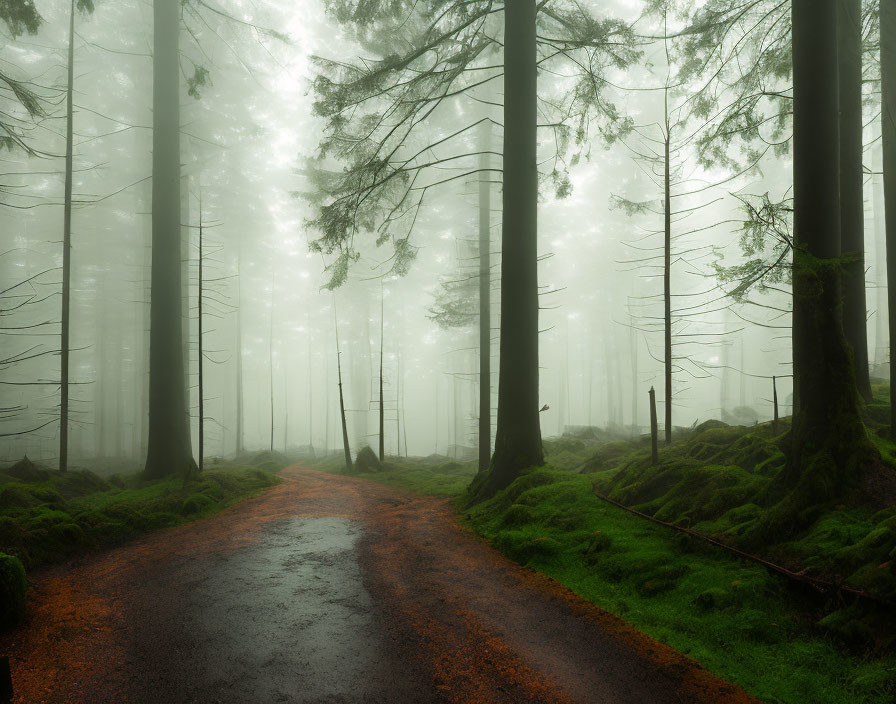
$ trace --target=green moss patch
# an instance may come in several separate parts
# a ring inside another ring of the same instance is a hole
[[[10,555],[0,553],[0,629],[10,627],[18,623],[24,615],[27,583],[24,567],[18,559]]]
[[[71,471],[63,473],[32,467],[1,469],[0,478],[7,480],[0,485],[0,551],[15,557],[28,568],[68,558],[85,552],[119,545],[145,532],[175,525],[212,514],[240,500],[259,493],[280,480],[274,473],[265,468],[271,464],[278,470],[287,464],[263,455],[260,459],[262,467],[213,463],[205,473],[185,482],[179,476],[147,483],[137,475],[119,475],[104,479],[89,471]]]

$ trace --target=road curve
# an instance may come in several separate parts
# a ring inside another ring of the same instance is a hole
[[[0,654],[10,654],[17,703],[261,704],[269,702],[388,704],[443,702],[462,704],[528,702],[615,704],[737,704],[753,702],[742,690],[713,676],[686,657],[646,637],[617,618],[580,599],[554,581],[510,562],[456,523],[448,501],[416,496],[363,480],[330,475],[295,466],[283,471],[283,484],[206,520],[154,533],[124,547],[33,574],[31,617],[22,627],[0,636]]]

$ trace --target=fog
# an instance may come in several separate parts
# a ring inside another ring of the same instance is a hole
[[[491,165],[481,171],[480,150],[500,161],[503,84],[500,71],[481,85],[445,99],[403,148],[437,164],[419,176],[427,185],[420,206],[404,210],[377,246],[379,222],[355,222],[352,261],[343,285],[329,289],[339,253],[312,245],[323,236],[315,222],[329,198],[321,170],[339,173],[344,166],[333,152],[320,157],[328,120],[316,107],[316,78],[326,70],[313,57],[352,63],[384,57],[387,49],[370,28],[359,38],[318,0],[190,2],[183,6],[180,52],[182,308],[192,452],[198,461],[201,363],[204,456],[221,457],[268,449],[294,454],[343,452],[337,362],[340,358],[351,454],[378,443],[381,348],[386,455],[477,457],[481,353],[491,358],[491,413],[497,414],[501,299],[501,174]],[[649,432],[648,390],[654,386],[664,428],[663,199],[662,140],[669,71],[661,26],[638,0],[584,3],[595,15],[635,22],[642,56],[631,66],[606,68],[605,98],[615,106],[616,118],[588,117],[585,137],[576,140],[577,116],[563,103],[575,83],[574,66],[546,63],[540,69],[538,242],[540,422],[546,439],[583,426],[609,427],[624,435]],[[148,449],[152,240],[153,4],[96,0],[95,9],[75,16],[73,199],[71,261],[69,464],[142,468]],[[672,137],[672,424],[686,428],[712,418],[749,425],[772,418],[772,376],[785,415],[791,408],[790,282],[787,275],[740,300],[727,295],[738,285],[717,272],[764,255],[743,250],[745,204],[791,197],[790,123],[763,125],[752,168],[742,168],[748,148],[736,140],[725,146],[733,160],[700,161],[698,141],[715,116],[683,118],[699,77],[670,90]],[[37,33],[15,35],[0,22],[0,72],[24,83],[43,102],[43,114],[28,115],[8,84],[0,84],[0,116],[21,141],[0,154],[0,461],[29,457],[52,465],[59,461],[61,313],[66,134],[65,101],[69,3],[35,0],[43,21]],[[870,83],[865,118],[865,250],[868,344],[872,376],[886,375],[888,357],[879,109]],[[490,198],[491,345],[480,352],[478,332],[479,229],[483,179]],[[489,126],[490,148],[481,149],[474,129],[434,147],[416,141],[423,132],[435,142],[479,121]],[[457,327],[441,327],[435,319],[446,300],[472,306]],[[789,77],[771,77],[765,90],[789,92]],[[636,129],[617,137],[610,126],[630,119]],[[406,262],[395,259],[398,240],[414,254]],[[573,139],[554,125],[564,110]],[[469,155],[440,164],[460,144]],[[202,238],[202,291],[199,285],[199,234]],[[490,57],[474,59],[487,75]]]

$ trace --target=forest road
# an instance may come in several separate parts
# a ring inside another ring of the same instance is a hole
[[[367,481],[330,475],[294,466],[283,471],[284,482],[266,493],[205,520],[151,534],[121,548],[34,573],[31,615],[25,625],[0,637],[0,654],[10,654],[17,704],[58,702],[168,704],[217,702],[259,704],[282,702],[383,704],[554,702],[657,704],[753,702],[743,691],[709,674],[698,665],[579,598],[555,582],[507,560],[458,524],[447,500],[415,496]]]

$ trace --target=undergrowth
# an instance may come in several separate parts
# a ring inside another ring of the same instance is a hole
[[[330,473],[369,479],[400,489],[411,490],[423,495],[438,496],[457,496],[463,492],[476,474],[476,463],[456,461],[444,456],[433,456],[429,458],[406,458],[386,457],[379,469],[359,472],[356,465],[348,472],[345,468],[344,457],[341,453],[303,462],[305,466]]]
[[[280,480],[273,472],[284,466],[268,456],[258,456],[257,467],[224,463],[208,465],[203,474],[185,483],[182,478],[174,477],[148,483],[136,475],[112,475],[104,479],[86,469],[62,473],[37,467],[26,461],[0,471],[0,552],[15,556],[28,568],[69,558],[86,552],[119,545],[145,532],[176,525],[213,514],[237,501],[259,493]]]

